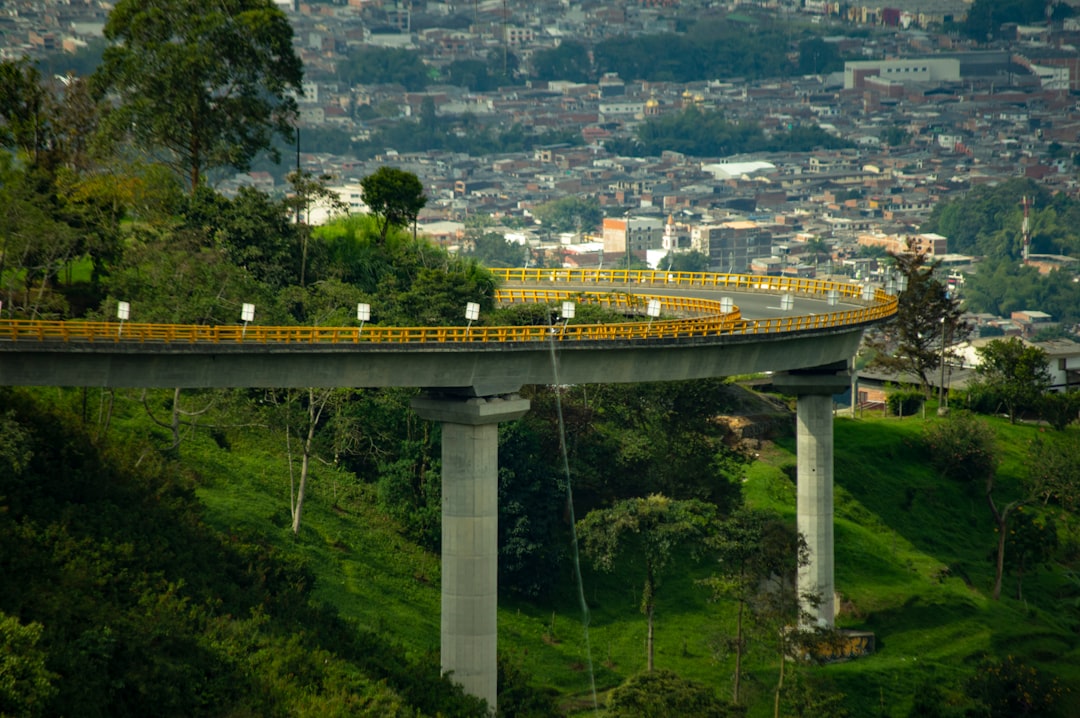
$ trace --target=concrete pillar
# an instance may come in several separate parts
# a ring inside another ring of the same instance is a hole
[[[498,422],[516,420],[529,410],[529,401],[516,396],[479,398],[471,397],[423,395],[413,399],[412,408],[424,419],[442,422],[442,503],[441,668],[468,693],[485,699],[494,715],[497,699],[497,659],[498,443]]]
[[[833,410],[832,395],[843,391],[851,384],[848,371],[823,371],[778,374],[773,380],[777,390],[797,396],[796,448],[797,452],[797,529],[806,541],[809,552],[809,563],[798,571],[798,589],[800,594],[811,593],[819,597],[820,605],[804,607],[817,625],[833,627],[835,619],[833,467]]]

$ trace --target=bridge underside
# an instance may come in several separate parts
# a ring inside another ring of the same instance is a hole
[[[0,343],[0,385],[82,386],[108,388],[376,387],[416,386],[481,396],[505,394],[531,384],[626,383],[708,378],[845,363],[858,349],[863,327],[846,327],[817,332],[768,335],[745,335],[642,342],[531,342],[494,347],[482,344],[432,348],[422,345],[393,346],[354,344],[315,345],[205,344],[136,344]]]

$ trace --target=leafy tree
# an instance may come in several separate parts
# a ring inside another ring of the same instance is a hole
[[[1044,505],[1053,501],[1069,512],[1073,512],[1080,504],[1080,446],[1075,440],[1068,438],[1039,437],[1030,445],[1028,453],[1031,460],[1026,463],[1029,484],[1036,499]]]
[[[593,510],[578,523],[577,530],[584,551],[601,570],[612,571],[620,558],[641,562],[645,575],[640,607],[647,620],[646,654],[648,672],[653,670],[653,656],[654,616],[657,592],[670,563],[676,556],[697,553],[704,547],[704,540],[712,531],[716,517],[715,507],[698,500],[675,501],[657,493],[645,498],[631,499],[619,502],[610,508]]]
[[[385,48],[374,46],[359,46],[351,52],[346,62],[341,64],[338,71],[339,79],[351,85],[401,84],[408,91],[419,91],[425,88],[429,81],[428,70],[418,52],[397,48]]]
[[[662,669],[633,675],[609,694],[606,716],[610,718],[680,718],[684,716],[693,716],[703,718],[736,718],[745,714],[744,708],[723,703],[709,686],[681,677],[669,670]]]
[[[1021,254],[1020,228],[1022,217],[1021,197],[1031,197],[1034,215],[1051,200],[1046,188],[1028,179],[1011,179],[996,185],[980,185],[962,198],[935,205],[927,222],[920,227],[920,231],[940,233],[948,238],[951,252],[982,254],[997,258],[1019,259]]]
[[[580,82],[588,82],[591,74],[591,66],[588,51],[584,45],[573,41],[564,41],[554,48],[537,50],[533,55],[531,61],[533,77],[539,80]]]
[[[679,272],[703,272],[708,270],[709,260],[708,256],[697,250],[689,252],[677,253],[669,252],[660,265],[664,270]]]
[[[950,297],[946,287],[934,274],[939,262],[929,263],[925,254],[917,253],[891,254],[897,273],[906,279],[907,285],[899,295],[898,313],[870,343],[878,351],[872,363],[894,372],[907,372],[917,377],[925,395],[929,398],[931,378],[935,369],[940,368],[944,343],[962,341],[970,332],[969,326],[961,320],[962,311],[957,300]]]
[[[945,477],[965,483],[981,480],[994,473],[998,460],[994,433],[986,423],[967,412],[954,412],[945,420],[927,423],[923,428],[923,440],[930,454],[930,461]]]
[[[882,137],[882,141],[887,145],[891,147],[898,147],[907,143],[910,139],[910,133],[895,125],[890,125],[885,130]]]
[[[204,237],[207,245],[221,249],[232,265],[245,271],[255,280],[275,291],[298,282],[301,275],[301,244],[297,225],[290,221],[293,213],[291,205],[281,200],[274,200],[265,193],[250,187],[242,187],[234,199],[230,199],[203,185],[191,195],[181,210],[186,225]]]
[[[772,512],[743,508],[719,523],[715,534],[708,539],[711,548],[715,550],[717,562],[714,574],[700,582],[710,590],[712,599],[718,601],[728,599],[735,601],[737,609],[735,635],[724,644],[735,656],[732,689],[732,700],[736,705],[742,702],[743,659],[746,654],[748,643],[748,624],[758,606],[762,592],[771,590],[771,583],[779,577],[784,577],[791,567],[793,546],[797,546],[798,539],[780,517]]]
[[[588,232],[593,231],[600,226],[603,220],[603,212],[596,198],[583,198],[575,196],[568,196],[541,204],[533,209],[533,215],[549,231],[553,233],[578,232]]]
[[[5,308],[9,315],[17,313],[24,318],[65,315],[68,309],[66,300],[54,291],[54,282],[60,271],[77,254],[77,237],[70,227],[56,217],[56,200],[50,178],[40,170],[14,167],[14,158],[8,153],[0,153],[0,201],[5,209],[0,215],[0,290]]]
[[[967,12],[965,21],[960,26],[966,36],[979,42],[991,40],[998,37],[1001,25],[1008,23],[1026,24],[1045,20],[1045,4],[1043,0],[974,0]]]
[[[443,69],[445,80],[448,84],[464,87],[475,92],[487,92],[497,87],[495,80],[489,73],[489,63],[479,59],[463,59],[452,61]]]
[[[144,147],[158,153],[185,178],[192,192],[199,187],[206,169],[228,166],[246,170],[255,154],[266,150],[276,159],[273,137],[291,138],[297,108],[291,93],[300,91],[303,65],[293,49],[291,25],[283,12],[268,0],[170,0],[149,4],[136,0],[120,0],[109,15],[104,32],[111,44],[96,75],[103,88],[117,93],[119,104],[109,121],[115,132],[131,135]]]
[[[53,684],[59,677],[47,669],[47,651],[38,645],[43,631],[42,625],[38,623],[22,624],[15,618],[0,611],[0,715],[31,718],[44,715],[49,699],[57,692]]]
[[[1015,423],[1018,412],[1036,407],[1040,398],[1050,386],[1050,379],[1046,352],[1042,348],[1027,344],[1017,337],[1005,339],[996,339],[977,349],[981,362],[976,366],[977,382],[996,397],[1006,408],[1011,423]]]
[[[502,234],[495,232],[487,232],[479,233],[467,232],[467,236],[472,235],[470,239],[472,246],[463,252],[464,256],[474,257],[485,265],[491,267],[522,267],[529,256],[529,250],[521,244],[507,240]]]
[[[1072,391],[1067,393],[1049,392],[1043,395],[1039,401],[1039,415],[1058,431],[1062,431],[1069,425],[1080,420],[1080,392]]]
[[[544,430],[540,421],[517,421],[501,425],[499,431],[499,589],[534,598],[549,594],[558,583],[568,537],[563,515],[566,505],[566,491],[557,469],[558,464],[546,452]]]
[[[714,420],[717,413],[734,403],[726,380],[707,380],[645,383],[628,385],[601,385],[590,388],[589,399],[603,407],[603,414],[594,420],[613,448],[603,485],[595,487],[579,482],[579,494],[584,500],[590,489],[602,491],[605,501],[658,493],[674,499],[698,499],[710,502],[725,512],[738,505],[741,498],[739,487],[747,459],[745,454],[727,446],[728,433],[724,425]]]
[[[0,63],[0,146],[19,150],[25,153],[32,159],[36,159],[39,152],[47,148],[50,135],[48,119],[49,115],[49,97],[38,69],[26,57],[19,60],[5,60]]]
[[[988,656],[982,660],[973,676],[967,681],[965,686],[968,696],[976,701],[976,707],[968,711],[966,715],[990,718],[1014,718],[1018,716],[1054,716],[1062,698],[1069,692],[1056,678],[1047,677],[1018,658],[1007,656],[1004,660]]]
[[[419,212],[426,204],[427,199],[423,192],[423,186],[417,176],[404,170],[383,166],[362,180],[361,199],[380,222],[380,240],[385,243],[390,226],[404,227],[415,221]]]
[[[844,68],[836,44],[827,42],[819,37],[812,37],[800,42],[798,46],[798,72],[802,74],[820,74],[832,72]]]
[[[324,175],[316,178],[310,172],[299,170],[289,173],[288,179],[292,189],[292,196],[287,203],[295,210],[297,218],[308,217],[308,208],[313,204],[318,204],[327,208],[330,217],[348,213],[349,206],[337,193],[328,187],[330,176]],[[297,222],[301,242],[299,283],[302,288],[306,283],[311,230],[310,222],[302,222]]]
[[[1058,529],[1052,515],[1023,510],[1022,506],[1018,509],[1009,531],[1007,542],[1007,556],[1006,569],[1015,575],[1015,599],[1024,600],[1022,585],[1024,577],[1035,572],[1038,566],[1051,560],[1054,552],[1058,547]]]

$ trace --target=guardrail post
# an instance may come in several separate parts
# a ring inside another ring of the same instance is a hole
[[[453,395],[422,394],[412,400],[412,407],[423,419],[442,422],[442,519],[441,668],[468,693],[486,700],[493,716],[496,710],[497,688],[497,660],[498,422],[517,420],[529,410],[529,401],[514,394],[503,397],[464,397]]]
[[[850,372],[845,368],[839,371],[833,366],[780,373],[774,376],[774,385],[779,391],[797,396],[797,528],[806,541],[810,556],[808,565],[800,568],[798,574],[798,591],[800,596],[815,595],[820,603],[804,605],[804,611],[810,614],[818,625],[832,627],[835,620],[834,547],[833,512],[833,395],[844,392],[850,385]]]

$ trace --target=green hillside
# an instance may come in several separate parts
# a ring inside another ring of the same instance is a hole
[[[6,470],[0,488],[0,612],[45,625],[39,648],[68,651],[69,663],[46,660],[55,687],[59,665],[68,665],[91,638],[110,647],[98,664],[120,672],[112,681],[137,681],[122,671],[153,655],[166,613],[175,624],[174,631],[204,631],[203,638],[189,640],[192,665],[179,658],[144,677],[144,703],[135,703],[129,714],[153,704],[152,687],[182,679],[202,690],[201,703],[174,696],[174,715],[384,715],[418,709],[425,715],[465,715],[465,704],[438,683],[432,663],[438,660],[439,558],[404,538],[402,527],[377,510],[375,483],[329,464],[315,464],[299,537],[292,535],[288,508],[289,477],[283,440],[261,426],[186,433],[178,448],[159,459],[146,443],[167,443],[167,430],[150,424],[135,392],[117,395],[107,429],[97,417],[106,398],[92,391],[88,411],[79,390],[38,390],[35,404],[20,392],[5,392],[2,408],[40,439],[28,464],[9,433],[0,456],[22,472]],[[968,682],[986,656],[1037,668],[1043,687],[1079,685],[1077,543],[1068,517],[1057,520],[1061,542],[1055,564],[1027,573],[1021,600],[1013,599],[1014,578],[1008,575],[1000,602],[989,599],[996,539],[980,487],[967,487],[937,474],[920,442],[924,420],[836,419],[836,584],[841,595],[841,626],[874,631],[878,652],[862,659],[820,666],[788,665],[786,679],[794,697],[784,715],[962,715],[973,689]],[[552,593],[542,601],[508,597],[500,603],[500,647],[507,664],[555,694],[562,713],[593,715],[592,681],[601,709],[608,691],[644,668],[645,617],[639,612],[641,575],[626,571],[596,574],[583,562],[584,596],[591,611],[587,647],[577,586],[569,560]],[[733,607],[711,602],[695,580],[710,574],[710,563],[686,561],[657,595],[656,666],[708,685],[729,698],[733,660],[723,640],[733,634]],[[742,487],[748,505],[777,510],[794,521],[792,438],[759,446]],[[752,636],[745,684],[750,716],[771,716],[778,664],[770,639]],[[991,419],[1002,453],[1000,493],[1014,491],[1039,428]],[[61,543],[43,535],[69,535],[84,519],[64,500],[94,507],[97,551],[76,558],[75,540],[64,560],[46,558]],[[66,607],[47,581],[28,581],[36,573],[20,543],[31,542],[81,608]],[[116,635],[154,636],[128,655],[90,627],[113,611],[125,611]],[[265,683],[259,703],[227,691],[206,676],[231,665],[231,675]],[[56,468],[105,463],[106,474],[121,482],[105,491],[97,478]],[[122,696],[126,690],[98,681],[95,697]],[[50,481],[27,481],[36,467],[54,466]],[[327,667],[309,677],[311,655],[325,656]],[[186,521],[183,530],[157,504],[165,503]],[[48,619],[81,625],[79,631],[48,625]],[[939,712],[913,712],[918,698]],[[1054,438],[1077,442],[1078,430]],[[107,458],[88,460],[103,446]]]

